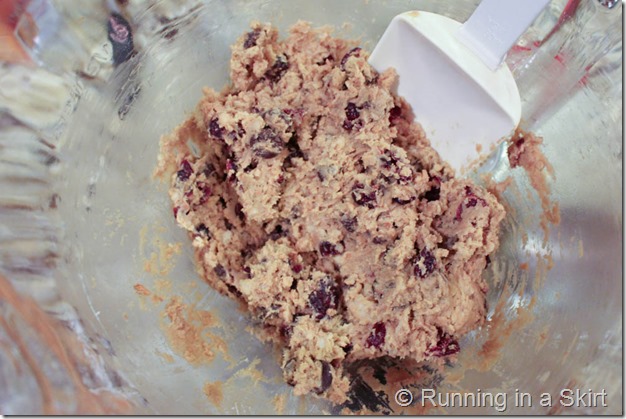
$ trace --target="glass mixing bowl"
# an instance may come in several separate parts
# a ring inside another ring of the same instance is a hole
[[[228,83],[229,47],[253,20],[273,22],[284,33],[298,19],[334,26],[339,37],[359,38],[370,51],[394,15],[412,9],[431,11],[464,21],[478,1],[259,0],[74,2],[33,0],[21,3],[23,15],[15,17],[15,35],[32,64],[2,64],[0,80],[0,399],[1,413],[92,412],[100,399],[104,411],[168,414],[248,414],[340,412],[340,408],[313,397],[294,397],[281,376],[278,351],[251,334],[252,321],[237,306],[208,287],[196,274],[190,242],[173,218],[165,183],[153,177],[161,137],[189,116],[206,85],[218,89]],[[506,58],[517,80],[524,105],[522,127],[545,138],[542,149],[553,167],[548,198],[560,207],[560,223],[541,228],[542,203],[523,169],[510,169],[505,146],[497,148],[482,167],[468,175],[483,183],[512,180],[501,199],[509,211],[503,227],[501,247],[485,274],[489,282],[489,323],[460,342],[466,352],[437,385],[440,391],[505,392],[508,396],[507,413],[622,413],[622,60],[621,3],[554,0]],[[350,403],[385,413],[403,412],[393,392],[403,386],[417,393],[417,377],[404,378],[382,394],[361,388]],[[558,402],[562,388],[606,393],[606,406],[564,406]],[[216,355],[212,361],[196,354],[197,348],[173,343],[169,338],[188,329]],[[448,413],[494,414],[494,406],[442,409]],[[514,406],[515,391],[531,393],[533,406]],[[540,406],[541,393],[552,395],[552,406]],[[491,361],[484,359],[488,344],[496,356]],[[180,317],[170,316],[178,306]]]

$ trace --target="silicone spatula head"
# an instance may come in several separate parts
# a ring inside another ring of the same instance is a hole
[[[502,62],[508,50],[535,19],[550,0],[483,0],[465,25],[439,14],[414,11],[401,14],[393,19],[370,56],[369,62],[379,73],[393,67],[399,76],[398,93],[411,105],[417,121],[422,125],[433,146],[452,167],[459,170],[476,161],[482,150],[488,150],[502,139],[508,137],[518,125],[521,113],[521,102],[515,81],[508,67]]]

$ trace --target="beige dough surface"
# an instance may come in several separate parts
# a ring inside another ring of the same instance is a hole
[[[481,276],[490,255],[497,247],[499,226],[505,212],[494,196],[468,180],[455,178],[451,169],[432,148],[406,103],[392,93],[396,75],[392,70],[379,75],[367,63],[367,53],[349,41],[334,38],[328,29],[313,29],[308,23],[298,22],[283,41],[274,27],[257,23],[232,46],[231,84],[220,92],[207,89],[193,116],[162,140],[159,170],[171,174],[170,194],[177,222],[190,233],[201,276],[219,291],[242,302],[271,339],[282,347],[284,377],[297,394],[315,393],[336,403],[345,402],[350,380],[345,367],[355,361],[386,356],[441,362],[459,351],[458,339],[485,321],[487,285]]]

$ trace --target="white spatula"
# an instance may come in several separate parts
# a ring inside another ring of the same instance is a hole
[[[502,62],[508,50],[537,17],[550,0],[483,0],[465,24],[438,14],[416,11],[404,13],[394,18],[371,54],[369,62],[379,73],[393,66],[399,75],[398,94],[404,97],[412,107],[417,121],[421,123],[433,146],[457,171],[478,159],[481,150],[487,151],[501,139],[510,135],[520,122],[521,102],[515,81],[507,65]]]

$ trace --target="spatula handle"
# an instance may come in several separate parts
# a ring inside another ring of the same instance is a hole
[[[534,21],[550,0],[483,0],[470,17],[460,29],[457,35],[459,41],[475,52],[488,67],[494,70],[502,63],[507,52]]]

